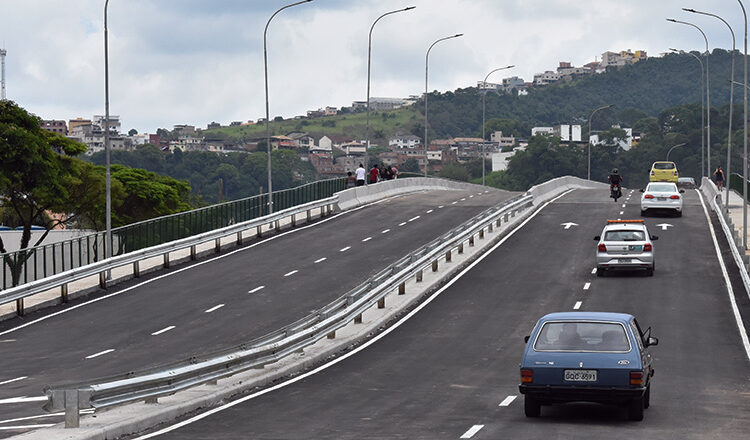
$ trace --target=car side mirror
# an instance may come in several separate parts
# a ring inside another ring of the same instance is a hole
[[[646,191],[643,189],[638,190],[642,193]]]
[[[649,237],[651,238],[650,239],[655,241],[656,240],[660,239],[659,238],[658,236],[653,235]]]
[[[653,337],[649,336],[646,342],[646,346],[654,346],[658,345],[659,341],[658,338]]]
[[[524,342],[527,343],[528,343],[529,339],[530,339],[530,335],[526,335],[524,338]]]
[[[594,237],[595,242],[596,241],[598,241],[602,238],[601,237],[597,235],[597,236]]]
[[[684,189],[680,189],[679,192],[681,193],[685,193],[685,190]]]

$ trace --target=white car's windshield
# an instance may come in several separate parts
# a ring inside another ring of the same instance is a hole
[[[676,188],[674,184],[670,183],[653,183],[648,185],[647,190],[647,191],[662,192],[676,192]]]
[[[610,230],[605,233],[604,241],[645,241],[645,234],[643,231],[631,230]]]

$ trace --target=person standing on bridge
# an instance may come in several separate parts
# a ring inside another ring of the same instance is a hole
[[[380,173],[377,164],[373,164],[373,166],[369,173],[369,177],[370,179],[369,184],[373,184],[378,182],[378,178]]]
[[[365,183],[365,179],[366,171],[361,163],[360,163],[358,168],[355,170],[356,178],[356,186],[363,186]]]
[[[722,191],[724,185],[725,177],[722,169],[719,165],[713,174],[714,174],[715,179],[717,188],[719,191]]]

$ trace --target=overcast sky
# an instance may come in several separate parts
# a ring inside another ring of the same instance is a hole
[[[742,11],[737,0],[317,0],[282,11],[272,22],[268,32],[270,116],[292,117],[325,106],[347,106],[366,97],[368,30],[379,14],[413,5],[416,9],[386,17],[377,24],[373,34],[371,97],[403,97],[424,92],[425,53],[433,40],[462,32],[465,36],[440,43],[430,53],[429,90],[445,91],[474,85],[493,69],[510,64],[518,66],[511,71],[494,74],[489,81],[516,74],[530,82],[534,73],[555,68],[561,60],[580,65],[601,58],[601,52],[642,49],[655,57],[672,47],[698,50],[706,47],[701,34],[693,27],[665,22],[666,16],[693,22],[705,30],[711,47],[732,48],[730,32],[718,19],[682,12],[684,6],[720,15],[733,26],[741,50],[744,30]],[[213,120],[223,124],[264,117],[263,28],[272,13],[290,0],[111,0],[109,6],[110,114],[120,115],[124,131],[134,128],[142,133],[183,123],[204,127]],[[7,50],[6,65],[7,97],[44,119],[68,119],[104,113],[103,0],[0,0],[0,44]]]

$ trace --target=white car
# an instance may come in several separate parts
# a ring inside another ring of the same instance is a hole
[[[647,212],[660,211],[669,211],[673,212],[678,216],[682,215],[683,199],[682,195],[684,190],[679,189],[675,183],[669,182],[650,182],[645,189],[640,190],[643,194],[641,198],[641,215],[646,215]]]

